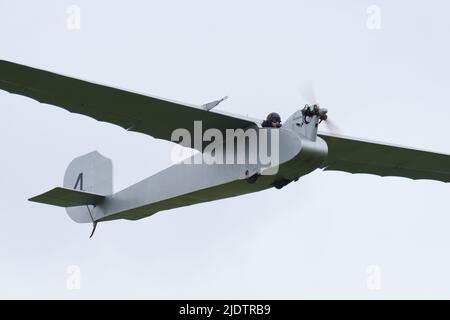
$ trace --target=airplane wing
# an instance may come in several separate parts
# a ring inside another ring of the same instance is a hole
[[[192,105],[140,94],[94,83],[6,61],[0,59],[0,88],[11,93],[27,96],[40,102],[57,106],[65,109],[71,112],[85,115],[100,121],[108,122],[122,127],[127,130],[144,133],[153,137],[170,141],[172,132],[178,128],[186,128],[194,138],[194,121],[202,121],[202,131],[212,128],[220,129],[224,135],[226,129],[246,128],[255,125],[254,121],[238,116],[210,111],[206,111]],[[200,147],[194,145],[193,140],[190,147],[202,149],[207,143]]]
[[[358,173],[373,174],[381,176],[395,176],[413,179],[423,179],[436,180],[444,182],[450,182],[450,155],[419,150],[376,142],[367,141],[328,133],[319,133],[318,135],[325,140],[328,145],[328,155],[322,167],[325,170],[345,171],[351,173]]]

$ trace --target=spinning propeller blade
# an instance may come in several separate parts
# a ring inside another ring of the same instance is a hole
[[[304,100],[306,101],[308,105],[312,106],[317,105],[319,108],[320,106],[317,99],[312,81],[308,81],[303,83],[300,87],[300,93]],[[328,116],[323,119],[323,120],[326,126],[331,132],[335,132],[337,133],[341,132],[340,128],[333,122],[335,121],[331,121]]]

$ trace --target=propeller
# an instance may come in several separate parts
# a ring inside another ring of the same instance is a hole
[[[301,87],[300,88],[300,93],[307,103],[312,106],[318,103],[315,92],[313,83],[311,82],[313,81],[310,81],[303,83]]]
[[[325,124],[328,129],[333,132],[340,133],[343,131],[336,125],[334,121],[333,121],[328,118],[328,119],[325,120]]]
[[[324,108],[320,108],[320,106],[317,99],[312,81],[307,81],[309,82],[304,82],[300,88],[300,93],[309,106],[313,107],[313,108],[317,107],[317,111],[328,129],[329,130],[335,132],[341,132],[340,128],[336,125],[334,121],[330,120],[327,114],[328,110]]]

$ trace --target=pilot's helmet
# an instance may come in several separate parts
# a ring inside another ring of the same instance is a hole
[[[277,122],[281,124],[281,118],[279,114],[275,112],[273,112],[268,115],[266,120],[268,124],[271,124],[273,122]]]

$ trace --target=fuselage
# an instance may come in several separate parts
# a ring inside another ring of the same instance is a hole
[[[176,164],[129,187],[106,198],[103,203],[94,208],[93,213],[95,221],[103,221],[119,219],[129,219],[134,220],[143,218],[160,211],[193,204],[221,199],[258,191],[273,187],[280,188],[319,167],[327,156],[327,146],[324,140],[317,136],[317,129],[318,119],[314,118],[308,123],[302,123],[296,111],[279,129],[263,129],[258,127],[250,128],[258,134],[258,141],[256,150],[249,145],[250,139],[245,139],[245,155],[239,162],[239,153],[236,146],[229,149],[224,145],[230,141],[224,141],[222,151],[224,161],[216,161],[224,163],[211,163],[211,157],[205,160],[205,155],[212,155],[217,156],[218,148],[194,155],[186,160]],[[250,155],[256,151],[259,155],[264,147],[268,149],[271,157],[276,151],[276,162],[269,163],[262,163],[259,159],[255,162]],[[267,141],[259,137],[260,130],[266,130]],[[233,156],[228,158],[230,152],[234,152]],[[229,162],[224,159],[235,159]]]

